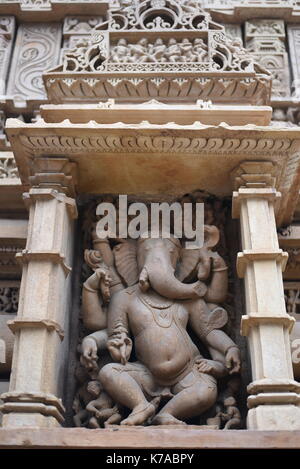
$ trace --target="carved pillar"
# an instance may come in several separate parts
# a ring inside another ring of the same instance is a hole
[[[9,392],[1,396],[4,403],[2,407],[3,417],[3,426],[54,426],[62,423],[64,410],[61,400],[65,365],[68,349],[68,306],[71,302],[70,295],[70,274],[72,262],[73,226],[77,213],[75,200],[68,195],[74,195],[74,165],[64,158],[36,158],[34,164],[34,176],[30,177],[31,187],[28,193],[24,193],[24,199],[29,209],[29,224],[26,248],[17,255],[23,267],[18,314],[16,318],[8,323],[15,336],[15,340],[12,369]]]
[[[274,212],[277,201],[280,195],[275,188],[275,181],[272,175],[272,162],[245,162],[234,171],[233,175],[236,192],[233,193],[233,218],[240,218],[243,251],[238,254],[237,265],[238,276],[244,278],[247,315],[242,317],[242,335],[247,336],[250,351],[253,381],[248,387],[249,396],[248,401],[248,428],[260,430],[285,430],[300,429],[300,383],[294,382],[289,337],[289,333],[294,323],[294,319],[286,313],[282,275],[287,259],[287,254],[279,249]]]
[[[290,56],[292,71],[293,76],[292,89],[293,93],[292,93],[294,97],[299,98],[300,96],[300,37],[300,25],[288,25],[288,37]]]

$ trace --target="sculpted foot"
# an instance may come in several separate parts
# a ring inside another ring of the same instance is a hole
[[[155,425],[187,425],[186,423],[176,418],[170,414],[168,413],[162,413],[164,414],[159,414],[153,419],[152,424]]]
[[[149,403],[146,406],[144,403],[135,407],[130,415],[126,419],[121,422],[121,425],[140,425],[144,423],[148,418],[152,417],[155,412],[155,408],[153,404]]]

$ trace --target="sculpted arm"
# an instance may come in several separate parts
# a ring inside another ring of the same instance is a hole
[[[113,359],[117,362],[124,364],[128,363],[132,348],[132,342],[129,336],[129,329],[127,311],[127,302],[129,301],[127,295],[122,292],[114,294],[109,306],[108,317],[108,342],[107,347]]]
[[[105,329],[107,324],[106,312],[103,309],[100,302],[99,291],[101,291],[104,300],[109,300],[109,286],[110,280],[109,273],[105,269],[99,268],[87,279],[83,285],[82,297],[83,320],[85,327],[91,330],[98,330]]]
[[[240,353],[237,346],[227,334],[220,329],[227,323],[227,315],[225,310],[217,306],[213,312],[207,312],[205,303],[199,299],[198,302],[191,302],[189,306],[189,319],[191,326],[202,342],[208,349],[214,361],[215,360],[224,363],[230,374],[240,371]]]
[[[81,362],[87,369],[91,369],[96,368],[98,356],[97,352],[100,350],[105,350],[107,347],[107,340],[108,338],[106,329],[97,331],[85,337],[82,342],[81,349]]]
[[[204,298],[207,302],[214,303],[223,303],[226,299],[228,288],[228,270],[225,262],[222,257],[216,253],[212,253],[215,255],[212,259],[212,280],[208,286],[207,291]]]

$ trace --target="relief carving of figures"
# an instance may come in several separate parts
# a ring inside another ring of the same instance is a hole
[[[184,243],[173,236],[153,238],[125,239],[99,239],[93,230],[93,250],[85,250],[85,260],[94,272],[84,282],[82,296],[83,320],[85,326],[91,333],[85,336],[80,347],[80,361],[88,376],[82,383],[81,396],[77,395],[74,404],[76,425],[86,425],[92,428],[113,424],[130,425],[184,425],[194,417],[199,417],[214,406],[218,398],[218,381],[227,380],[240,371],[240,353],[237,346],[224,330],[227,320],[227,312],[222,306],[227,297],[228,281],[227,267],[222,257],[214,250],[219,241],[219,229],[211,224],[205,226],[205,239],[203,248],[186,249]],[[234,402],[230,400],[224,404],[219,417],[228,427],[237,425],[238,416]],[[190,328],[194,335],[192,340]]]
[[[169,62],[173,63],[182,62],[204,62],[208,61],[208,48],[203,39],[197,38],[191,41],[186,38],[178,42],[175,38],[171,38],[165,43],[163,39],[157,38],[154,43],[150,43],[146,38],[142,38],[135,44],[128,44],[126,39],[120,39],[115,47],[112,47],[110,61],[114,63],[158,62]]]

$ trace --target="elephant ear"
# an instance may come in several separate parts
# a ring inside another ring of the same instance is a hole
[[[84,254],[84,259],[87,265],[94,271],[99,268],[105,266],[107,269],[107,267],[104,263],[101,255],[99,251],[97,250],[93,250],[85,249]]]
[[[132,240],[128,240],[121,243],[114,247],[114,253],[116,269],[124,282],[127,286],[131,286],[136,284],[138,282],[139,276],[137,260],[137,254],[136,241]]]
[[[200,252],[202,248],[196,249],[191,249],[183,248],[181,251],[181,262],[178,269],[176,274],[177,278],[181,281],[192,281],[197,274],[197,266],[200,260]],[[218,244],[220,235],[217,227],[213,225],[204,225],[204,243],[203,248],[210,249],[214,247]]]

